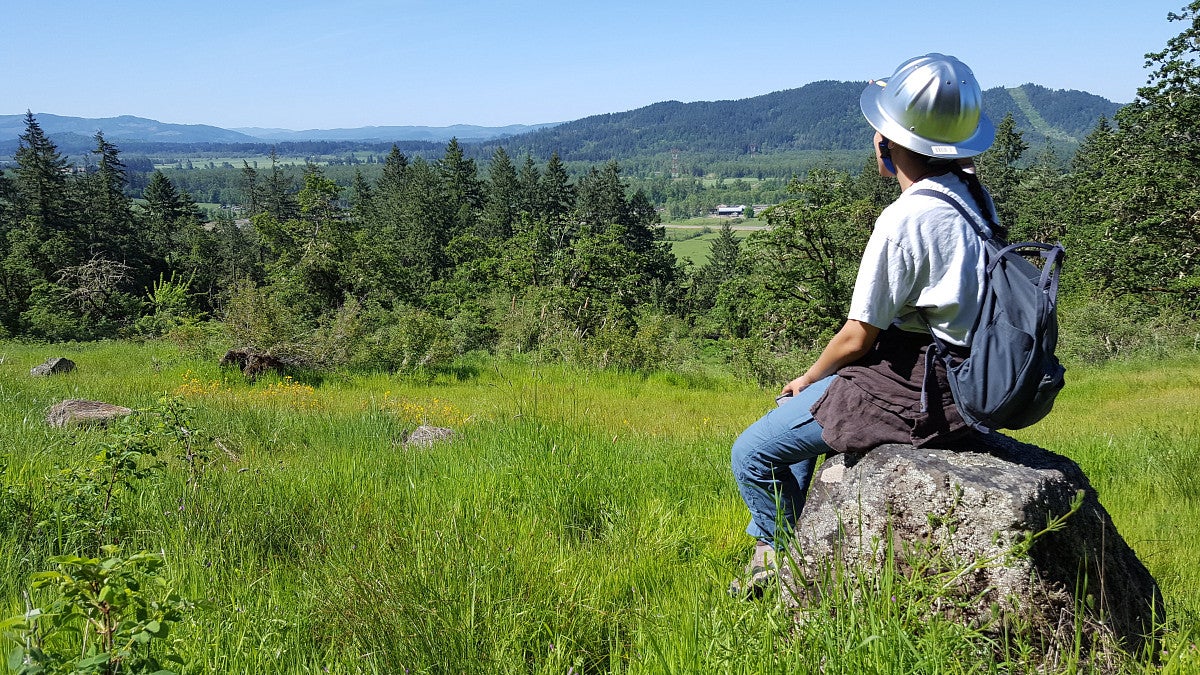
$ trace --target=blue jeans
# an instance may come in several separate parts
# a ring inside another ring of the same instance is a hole
[[[762,417],[739,436],[732,446],[732,471],[742,497],[752,516],[746,532],[761,541],[782,549],[803,508],[817,457],[832,451],[822,438],[822,428],[810,413],[810,408],[825,391],[834,376],[829,376],[805,389]]]

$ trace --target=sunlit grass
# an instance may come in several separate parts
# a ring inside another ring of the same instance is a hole
[[[725,588],[744,563],[751,542],[742,533],[746,516],[728,469],[729,443],[772,404],[771,393],[729,378],[679,374],[635,375],[558,366],[476,361],[450,373],[406,379],[384,374],[267,376],[254,383],[160,344],[30,345],[0,342],[0,437],[7,482],[33,486],[57,466],[85,461],[102,432],[50,430],[41,419],[47,407],[66,397],[92,398],[144,409],[165,395],[180,396],[192,410],[196,425],[221,443],[199,481],[191,485],[177,456],[128,505],[138,525],[128,545],[165,552],[172,577],[187,595],[205,603],[177,633],[196,672],[547,672],[815,672],[823,666],[834,672],[1002,672],[978,636],[948,624],[916,624],[915,614],[884,602],[848,606],[800,629],[776,603],[742,603],[726,597]],[[1182,358],[1070,371],[1070,385],[1050,418],[1018,435],[1081,463],[1121,531],[1161,584],[1174,620],[1168,641],[1186,655],[1200,611],[1200,544],[1196,544],[1200,359]],[[30,572],[19,542],[0,528],[0,610],[6,616],[23,610],[19,594]],[[454,440],[426,447],[405,445],[406,434],[421,424],[452,427]],[[29,378],[29,368],[58,354],[79,363],[71,375]],[[904,585],[894,594],[920,604],[919,589]]]

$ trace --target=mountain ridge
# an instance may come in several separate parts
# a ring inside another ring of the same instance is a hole
[[[481,141],[526,133],[553,126],[559,123],[517,124],[497,127],[463,124],[457,124],[444,127],[420,126],[374,126],[296,131],[287,129],[248,127],[232,129],[200,124],[176,124],[130,115],[101,118],[89,118],[66,116],[49,113],[36,113],[35,117],[46,136],[74,141],[79,137],[91,139],[99,129],[110,142],[129,141],[151,143],[262,143],[301,141],[357,141],[373,143],[400,141],[447,141],[454,137],[467,141]],[[25,114],[0,115],[0,143],[15,141],[25,130]]]
[[[566,159],[596,162],[622,156],[672,153],[681,149],[694,153],[751,154],[783,150],[859,150],[870,131],[862,118],[857,101],[866,82],[843,82],[826,80],[746,99],[687,103],[665,101],[622,113],[611,113],[591,116],[507,140],[505,146],[511,156],[527,152],[540,157],[556,152]],[[1032,148],[1052,142],[1072,148],[1086,137],[1101,116],[1111,118],[1122,105],[1079,90],[1052,90],[1030,82],[1014,88],[996,87],[983,92],[984,111],[996,122],[1012,113],[1018,131],[1023,132]]]
[[[72,151],[86,151],[97,128],[113,143],[207,143],[268,144],[284,142],[325,141],[379,143],[409,141],[444,142],[453,137],[485,149],[503,145],[511,156],[527,153],[545,158],[555,151],[566,160],[599,161],[642,154],[662,154],[680,151],[739,155],[791,150],[856,150],[862,147],[867,128],[858,109],[858,99],[865,82],[822,81],[744,99],[690,102],[662,101],[633,110],[595,115],[567,122],[489,127],[461,124],[444,127],[386,126],[297,131],[251,127],[228,129],[207,125],[179,125],[129,115],[107,118],[76,118],[44,113],[35,115],[44,132],[57,143],[70,143]],[[1016,88],[996,87],[984,92],[984,109],[996,122],[1009,113],[1032,146],[1050,142],[1073,147],[1087,135],[1101,116],[1111,118],[1122,105],[1079,90],[1053,90],[1028,82]],[[18,136],[24,131],[24,115],[0,115],[0,153],[16,148]]]

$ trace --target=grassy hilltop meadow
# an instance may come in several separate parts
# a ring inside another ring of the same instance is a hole
[[[5,345],[0,352],[0,441],[8,448],[0,510],[10,524],[0,540],[0,596],[5,615],[23,613],[29,572],[56,567],[49,556],[102,540],[120,541],[122,552],[159,551],[167,564],[158,574],[186,603],[152,653],[179,655],[193,672],[746,672],[812,672],[825,663],[837,672],[1026,672],[1036,645],[1000,644],[994,636],[927,617],[938,596],[936,579],[894,579],[864,598],[836,597],[798,629],[789,612],[771,600],[750,604],[727,597],[724,588],[744,563],[750,543],[741,533],[746,515],[727,468],[730,439],[771,404],[770,393],[739,379],[695,374],[637,375],[557,364],[464,362],[456,370],[421,380],[363,373],[296,379],[272,376],[254,383],[163,343],[75,345]],[[1194,642],[1200,603],[1200,555],[1191,524],[1200,516],[1196,476],[1200,467],[1200,361],[1195,356],[1071,369],[1071,382],[1050,418],[1019,434],[1080,462],[1119,529],[1161,584],[1170,618],[1156,672],[1190,673],[1200,666]],[[40,418],[51,403],[78,395],[137,407],[153,430],[132,445],[130,431],[49,429]],[[158,451],[140,463],[155,470],[119,483],[113,448]],[[79,362],[76,372],[54,378],[30,379],[28,369],[53,353]],[[454,428],[451,443],[406,445],[406,435],[422,423]],[[1084,655],[1066,656],[1054,672],[1072,672]],[[1146,672],[1148,661],[1120,663],[1122,672]],[[145,585],[143,593],[161,601],[168,589]],[[115,486],[112,501],[101,506],[96,494]],[[59,632],[49,644],[69,645],[71,636]]]
[[[999,612],[994,624],[965,627],[947,618],[943,587],[959,567],[865,580],[846,573],[816,608],[794,613],[772,592],[763,602],[736,601],[725,592],[752,548],[728,459],[733,438],[771,406],[779,385],[804,370],[844,319],[860,256],[877,214],[898,195],[897,185],[878,176],[857,101],[863,82],[821,82],[739,101],[664,102],[627,112],[503,129],[229,130],[127,117],[88,121],[33,113],[0,117],[0,636],[9,673],[872,673],[1200,673],[1200,541],[1200,233],[1200,75],[1194,67],[1199,1],[1180,14],[1183,32],[1149,60],[1150,80],[1131,104],[1030,84],[984,92],[998,137],[976,163],[1011,240],[1062,241],[1068,252],[1059,298],[1060,354],[1069,380],[1050,417],[1013,435],[1079,462],[1120,531],[1160,584],[1167,606],[1159,641],[1143,654],[1049,653],[1023,635],[1021,618]],[[46,411],[70,398],[106,401],[135,411],[107,426],[50,426]],[[217,363],[229,348],[244,348],[275,365],[255,378]],[[74,360],[74,372],[35,378],[29,370],[52,356]],[[452,438],[426,442],[420,434],[425,426],[451,429]]]

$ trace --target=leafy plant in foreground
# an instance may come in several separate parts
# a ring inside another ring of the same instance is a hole
[[[192,607],[157,575],[165,563],[163,555],[144,552],[124,556],[118,542],[124,538],[129,526],[121,506],[140,487],[142,480],[163,471],[159,454],[174,448],[187,469],[189,486],[194,490],[211,460],[212,439],[193,427],[189,411],[179,398],[164,398],[153,408],[116,422],[114,431],[85,465],[62,470],[46,479],[45,490],[46,514],[33,529],[48,551],[71,551],[46,559],[57,569],[33,573],[31,586],[38,605],[26,593],[27,612],[0,623],[0,632],[20,645],[10,654],[9,669],[24,675],[47,673],[166,673],[163,661],[183,663],[174,645],[164,644],[170,626]],[[16,492],[5,488],[0,497]],[[0,514],[6,505],[0,500]]]
[[[46,478],[44,502],[49,510],[36,526],[52,549],[60,551],[87,550],[119,539],[123,530],[121,502],[125,493],[136,489],[137,482],[159,471],[160,463],[151,461],[158,450],[135,429],[133,421],[118,421],[121,430],[109,440],[101,444],[98,452],[83,466],[62,469]]]
[[[58,556],[51,559],[58,569],[39,573],[33,576],[33,591],[47,591],[49,595],[41,607],[30,608],[25,614],[8,620],[0,627],[15,631],[14,637],[20,644],[10,655],[8,667],[20,675],[67,673],[93,673],[107,675],[122,673],[172,673],[162,665],[166,663],[184,664],[176,645],[167,642],[170,626],[181,619],[192,605],[177,594],[158,574],[165,561],[161,554],[142,552],[123,557],[119,546],[103,546],[101,557]]]

